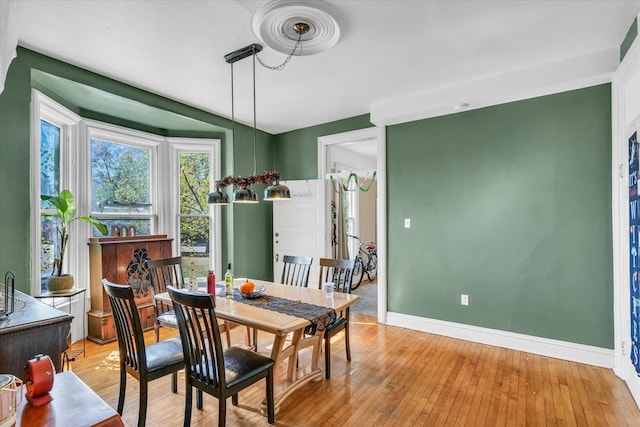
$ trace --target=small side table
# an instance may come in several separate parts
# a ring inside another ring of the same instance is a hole
[[[22,401],[17,407],[16,427],[46,426],[51,427],[86,426],[115,427],[124,427],[125,425],[120,415],[71,371],[56,374],[51,392],[52,401],[47,404],[35,407],[30,404],[24,396],[26,389],[25,385],[17,392],[22,394]]]
[[[33,297],[40,299],[51,299],[51,306],[57,309],[55,301],[59,298],[64,298],[68,300],[68,312],[71,316],[71,305],[75,296],[76,300],[81,299],[82,301],[82,327],[83,333],[85,328],[86,304],[86,300],[84,296],[86,289],[76,288],[57,292],[51,292],[47,291]],[[65,361],[68,367],[70,367],[70,362],[75,361],[78,356],[82,354],[86,355],[86,339],[83,335],[83,346],[82,350],[65,350],[62,365],[62,371],[64,371]],[[68,338],[69,340],[69,349],[73,343],[72,334],[73,327],[71,327]]]

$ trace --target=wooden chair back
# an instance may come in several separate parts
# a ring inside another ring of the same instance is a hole
[[[143,334],[143,330],[136,305],[134,293],[131,286],[115,284],[103,278],[103,285],[108,297],[112,312],[116,331],[120,356],[120,361],[127,367],[129,372],[133,371],[139,374],[146,366],[146,351]]]
[[[288,285],[304,287],[308,287],[309,273],[313,259],[312,257],[296,256],[285,255],[283,258],[283,266],[281,279],[280,283]]]
[[[186,375],[191,379],[216,389],[225,387],[225,373],[222,342],[217,318],[214,310],[215,304],[213,296],[206,294],[197,294],[185,292],[169,286],[168,291],[172,299],[177,318],[186,366]]]
[[[147,260],[147,264],[151,278],[151,282],[154,288],[155,293],[167,292],[167,286],[171,286],[179,288],[183,288],[185,284],[182,266],[182,257],[178,256],[179,257],[174,257],[150,260]]]
[[[354,260],[320,258],[319,262],[320,268],[318,287],[322,289],[324,282],[334,282],[334,291],[345,293],[350,293],[351,289],[351,285],[355,263]]]

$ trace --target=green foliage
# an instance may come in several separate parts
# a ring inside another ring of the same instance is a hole
[[[150,149],[128,146],[111,142],[92,139],[92,156],[91,160],[92,174],[92,210],[103,210],[105,205],[114,203],[121,204],[150,204]]]
[[[60,245],[58,249],[58,256],[54,261],[54,269],[55,275],[60,276],[62,273],[62,268],[66,247],[69,237],[68,228],[71,223],[76,220],[80,220],[88,222],[94,225],[103,235],[107,235],[108,231],[106,225],[88,216],[76,216],[76,207],[74,198],[71,192],[65,189],[57,196],[41,195],[41,200],[50,202],[56,207],[57,213],[60,220],[60,224],[58,228],[58,236],[60,240]]]
[[[193,215],[195,216],[181,217],[180,226],[181,238],[183,246],[194,246],[198,243],[209,242],[209,208],[206,202],[206,197],[210,190],[209,168],[209,155],[205,153],[182,153],[180,156],[180,215]]]

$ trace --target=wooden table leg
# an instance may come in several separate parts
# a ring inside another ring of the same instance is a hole
[[[285,336],[276,335],[274,340],[271,354],[271,358],[276,362],[276,371],[281,366],[284,361],[288,359],[287,376],[284,382],[284,390],[279,390],[274,383],[274,388],[276,395],[274,401],[277,412],[282,401],[299,388],[310,381],[318,381],[324,378],[323,373],[319,367],[318,361],[320,352],[321,335],[316,334],[308,337],[303,337],[303,329],[294,332],[291,344],[287,345]],[[296,365],[300,350],[312,347],[311,368],[310,372],[298,378],[298,370]],[[264,399],[261,404],[261,413],[266,416],[266,402]],[[279,377],[276,373],[275,377]]]

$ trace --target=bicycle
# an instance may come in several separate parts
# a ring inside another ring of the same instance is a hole
[[[352,280],[351,290],[357,289],[360,285],[365,275],[365,273],[369,281],[373,281],[377,276],[377,256],[376,243],[372,241],[367,241],[363,243],[357,236],[347,235],[347,236],[357,240],[359,244],[357,253],[355,259],[355,263]]]

